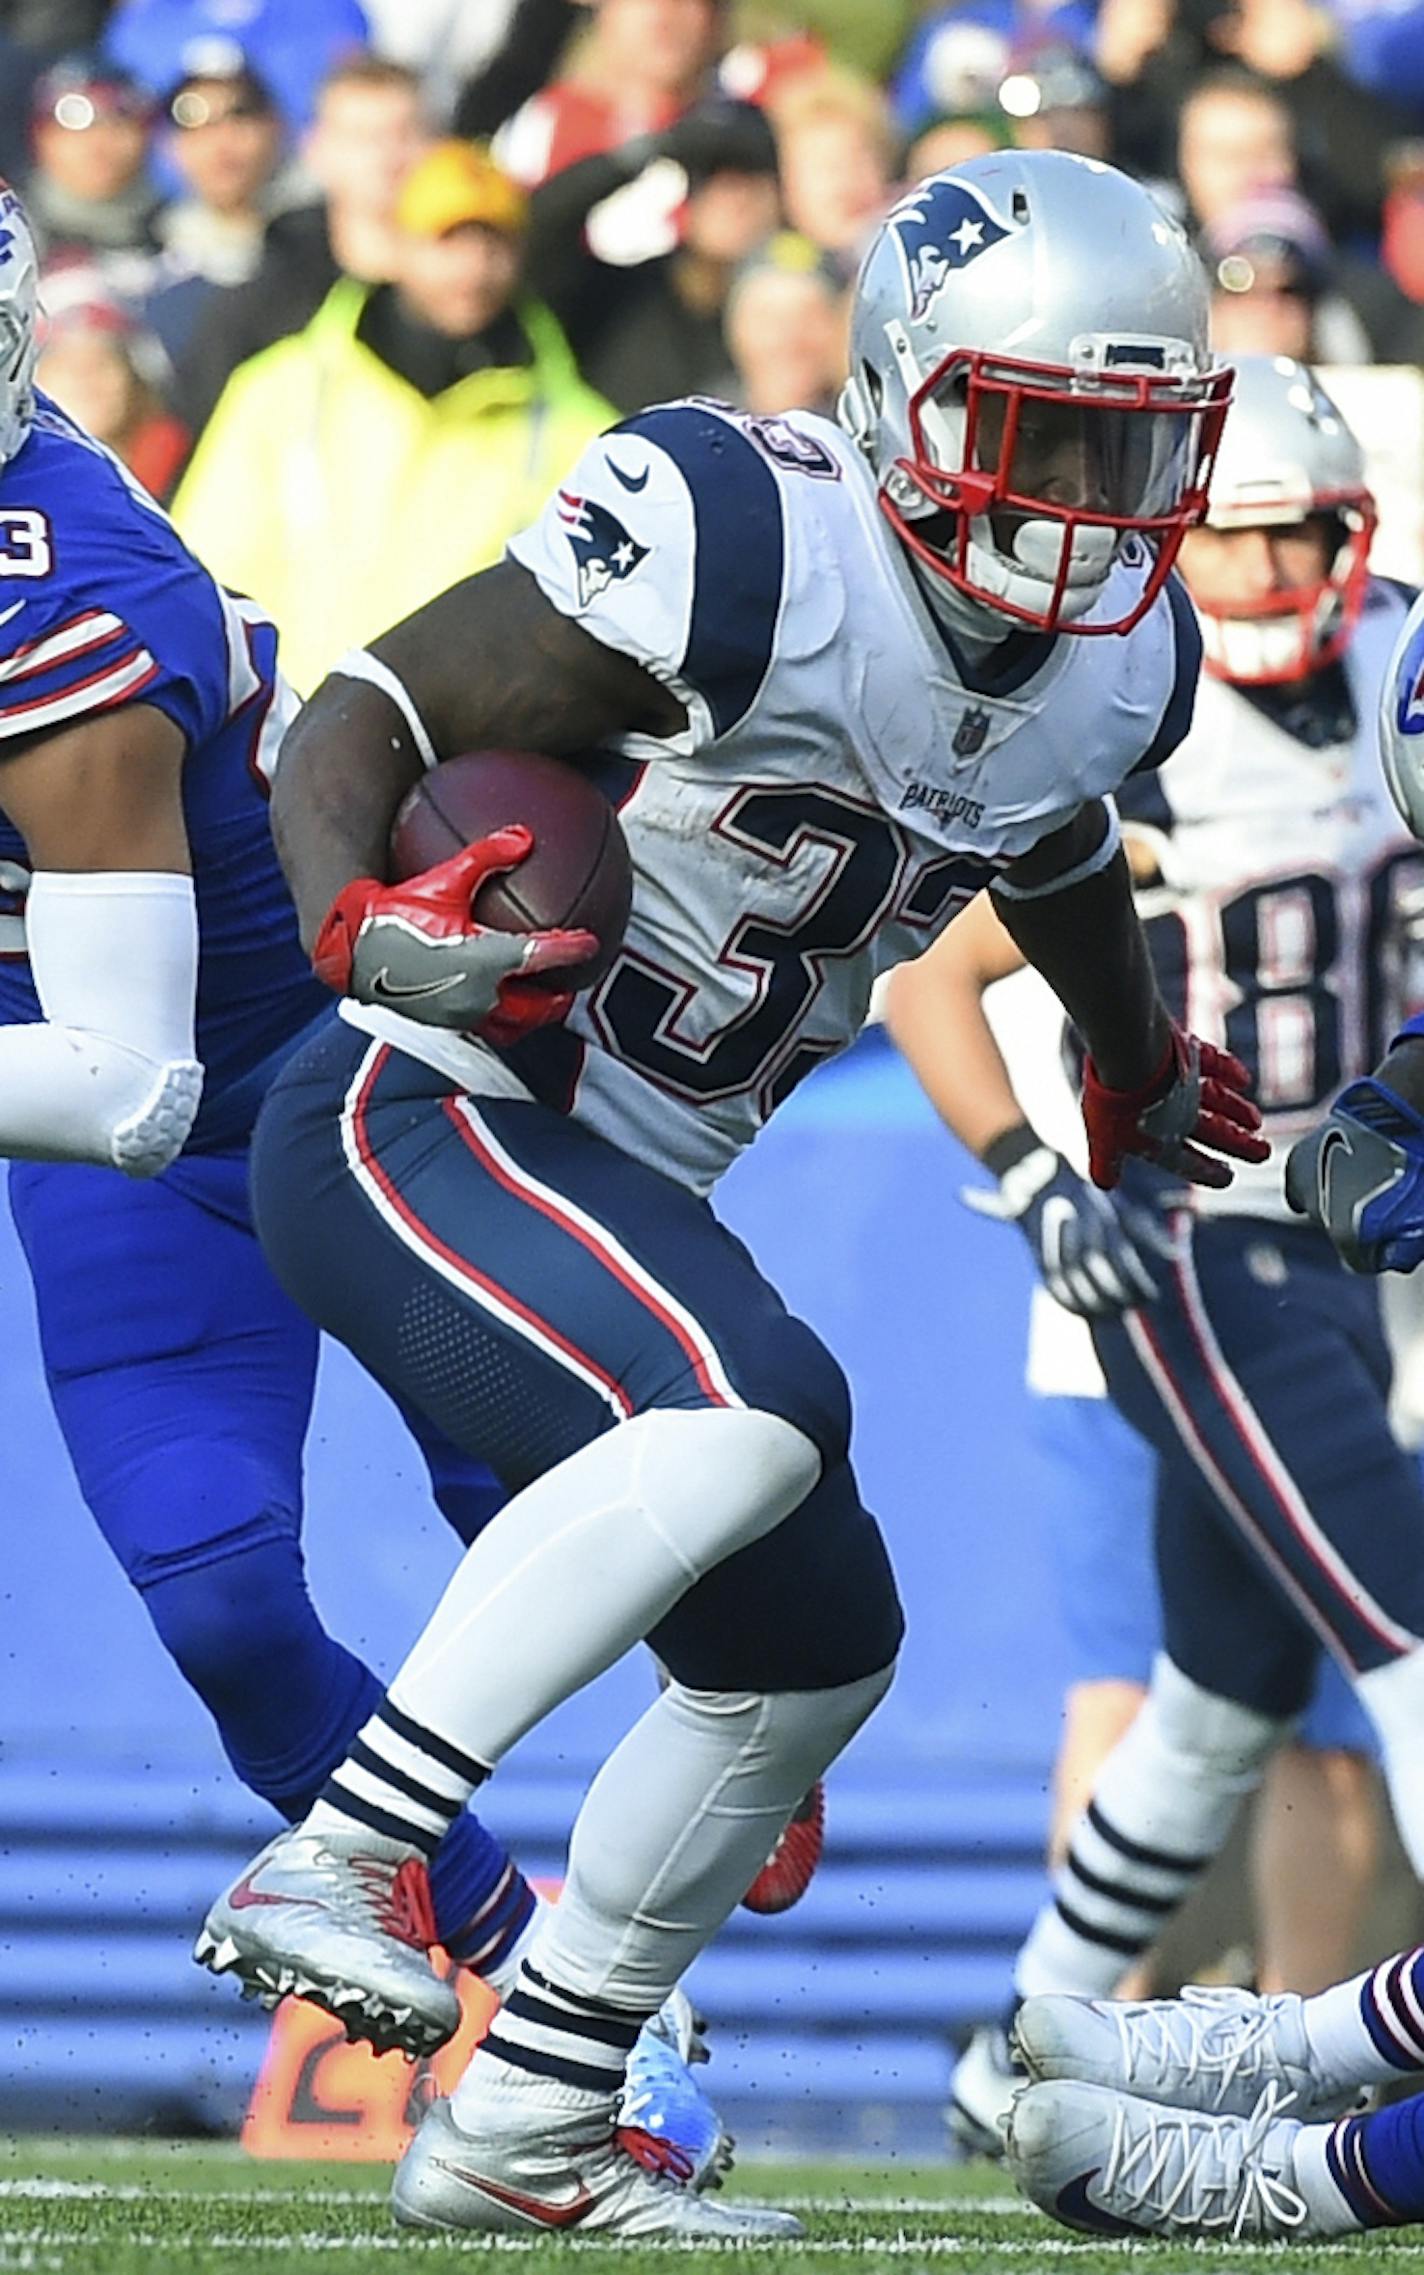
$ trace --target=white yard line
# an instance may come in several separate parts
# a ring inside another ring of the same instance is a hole
[[[750,2241],[731,2243],[702,2242],[698,2250],[737,2257],[767,2249],[790,2250],[809,2261],[821,2257],[868,2259],[878,2256],[955,2261],[992,2253],[997,2257],[1066,2258],[1105,2253],[1131,2260],[1148,2248],[1133,2239],[1081,2239],[1059,2236],[974,2242],[966,2239],[910,2236],[901,2232],[878,2239],[835,2238],[786,2244]],[[333,2254],[345,2251],[419,2253],[442,2251],[497,2252],[518,2255],[548,2252],[548,2237],[420,2237],[383,2230],[337,2237],[322,2231],[297,2232],[281,2237],[205,2234],[200,2239],[133,2232],[108,2241],[166,2256],[189,2255],[198,2243],[206,2250],[257,2255],[293,2251]],[[0,2256],[13,2250],[70,2255],[102,2248],[97,2240],[40,2230],[0,2230]],[[1295,2246],[1228,2246],[1251,2264],[1300,2266]],[[1353,2237],[1311,2244],[1311,2262],[1358,2253],[1364,2238]],[[624,2248],[615,2238],[561,2236],[559,2254]],[[649,2238],[628,2238],[627,2247],[686,2255],[686,2244]],[[1402,2266],[1424,2261],[1424,2246],[1394,2248],[1380,2265]]]

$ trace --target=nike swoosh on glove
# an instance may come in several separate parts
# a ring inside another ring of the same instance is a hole
[[[354,880],[338,894],[322,923],[311,958],[317,975],[335,991],[443,1029],[476,1034],[503,1046],[567,1016],[573,993],[540,983],[538,976],[580,965],[597,951],[596,937],[584,930],[548,930],[519,935],[479,925],[471,914],[474,897],[487,879],[515,868],[533,850],[533,834],[522,826],[510,826],[472,844],[431,869],[394,886],[367,877]]]
[[[1318,1128],[1293,1145],[1286,1166],[1285,1189],[1290,1207],[1321,1227],[1351,1271],[1369,1274],[1412,1271],[1424,1258],[1424,1118],[1378,1077],[1368,1076],[1347,1084]]]
[[[1135,1091],[1118,1090],[1103,1084],[1090,1057],[1085,1065],[1082,1107],[1089,1140],[1089,1171],[1094,1185],[1106,1190],[1117,1185],[1126,1158],[1139,1155],[1190,1183],[1222,1189],[1232,1182],[1231,1159],[1260,1164],[1269,1158],[1270,1144],[1260,1133],[1261,1115],[1249,1096],[1250,1073],[1234,1055],[1184,1032],[1174,1021],[1163,1057],[1149,1082]]]
[[[1008,1169],[992,1192],[981,1187],[966,1187],[960,1197],[975,1213],[1017,1225],[1030,1246],[1047,1291],[1068,1311],[1080,1317],[1112,1317],[1153,1300],[1159,1291],[1143,1251],[1166,1257],[1172,1252],[1166,1231],[1141,1211],[1128,1211],[1097,1192],[1051,1146],[1039,1145]]]

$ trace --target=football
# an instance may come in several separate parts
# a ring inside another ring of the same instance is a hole
[[[631,909],[632,869],[627,843],[612,804],[577,767],[542,754],[489,750],[462,755],[433,769],[411,790],[397,812],[391,832],[391,876],[398,882],[428,869],[478,839],[513,823],[527,826],[535,841],[529,856],[511,872],[488,880],[475,895],[472,914],[481,925],[517,933],[549,929],[586,929],[597,937],[599,951],[582,964],[547,976],[546,984],[556,989],[590,987],[608,970],[621,944]]]

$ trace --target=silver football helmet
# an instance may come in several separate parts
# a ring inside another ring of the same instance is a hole
[[[0,180],[0,467],[12,459],[25,439],[33,417],[38,293],[38,258],[21,203],[9,185]]]
[[[1424,595],[1417,595],[1396,639],[1381,690],[1378,724],[1380,751],[1387,785],[1403,820],[1417,838],[1424,840]]]
[[[971,160],[919,183],[887,216],[864,258],[852,313],[851,374],[841,401],[840,419],[873,466],[886,519],[926,571],[1001,615],[1044,630],[1124,632],[1144,614],[1165,581],[1183,532],[1205,512],[1206,479],[1230,396],[1231,370],[1214,362],[1208,344],[1207,279],[1184,234],[1141,187],[1104,163],[1055,151],[1006,151]],[[1084,624],[1123,549],[1146,545],[1156,557],[1129,614]]]
[[[1288,357],[1249,355],[1239,359],[1232,406],[1210,481],[1207,526],[1222,530],[1291,527],[1320,515],[1328,541],[1325,573],[1298,584],[1277,583],[1258,598],[1218,605],[1194,582],[1190,547],[1182,568],[1202,623],[1206,669],[1236,684],[1273,684],[1301,679],[1319,669],[1346,647],[1363,606],[1376,510],[1366,482],[1363,451],[1343,416],[1308,367]]]

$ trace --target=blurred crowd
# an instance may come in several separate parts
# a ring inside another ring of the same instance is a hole
[[[218,574],[273,610],[297,686],[448,581],[493,559],[591,435],[616,415],[680,393],[715,393],[762,413],[833,406],[842,371],[847,293],[862,246],[901,186],[961,158],[1006,146],[1056,146],[1111,159],[1148,181],[1194,232],[1211,276],[1218,343],[1347,363],[1424,363],[1424,0],[844,0],[238,0],[0,0],[0,170],[22,189],[45,253],[42,385],[131,464]]]

